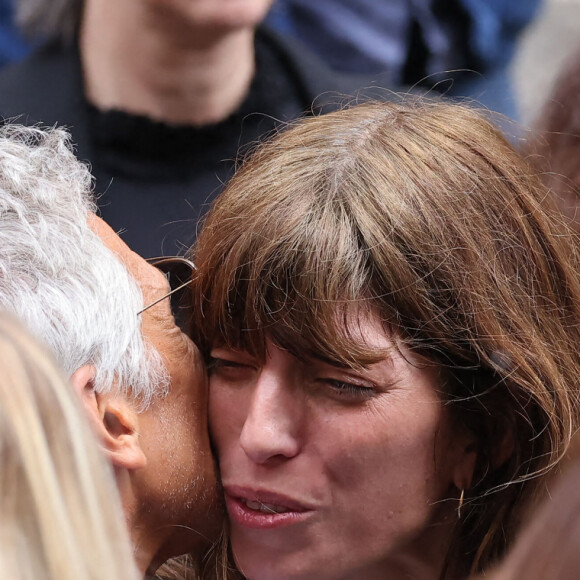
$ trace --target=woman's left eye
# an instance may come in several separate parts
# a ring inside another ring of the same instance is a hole
[[[324,381],[336,395],[346,398],[364,400],[372,397],[377,393],[373,386],[349,382],[336,379],[324,379]]]

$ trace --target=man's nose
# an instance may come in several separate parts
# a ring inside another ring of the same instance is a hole
[[[294,457],[300,452],[301,395],[293,387],[291,379],[276,372],[271,372],[263,370],[255,386],[249,411],[241,433],[240,442],[242,448],[248,457],[257,464],[262,464]]]

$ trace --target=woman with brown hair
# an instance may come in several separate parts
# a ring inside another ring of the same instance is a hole
[[[385,578],[456,579],[487,568],[509,545],[521,513],[543,489],[543,477],[559,462],[577,425],[579,358],[580,286],[568,237],[547,208],[546,191],[526,163],[487,120],[465,106],[413,102],[406,105],[372,103],[301,122],[256,151],[237,174],[208,214],[193,254],[199,269],[194,284],[194,333],[210,364],[210,424],[219,459],[230,523],[232,551],[239,569],[250,580]]]

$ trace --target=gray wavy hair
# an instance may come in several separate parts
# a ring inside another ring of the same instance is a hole
[[[47,40],[57,40],[63,42],[71,42],[74,38],[80,24],[83,5],[83,0],[16,0],[15,5],[17,23],[23,32],[28,36],[34,38],[40,37]]]
[[[142,339],[140,317],[136,314],[143,308],[143,298],[139,287],[125,267],[90,228],[86,220],[95,207],[91,194],[92,178],[87,167],[75,158],[68,133],[61,129],[43,129],[6,124],[0,130],[0,306],[18,316],[32,332],[49,347],[68,376],[87,363],[96,367],[95,390],[103,392],[115,387],[139,399],[144,409],[154,395],[167,392],[167,374],[159,353]]]

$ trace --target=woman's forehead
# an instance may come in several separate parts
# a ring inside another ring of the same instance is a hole
[[[213,335],[211,341],[211,348],[226,347],[236,350],[245,351],[262,358],[266,356],[268,343],[284,350],[301,359],[321,360],[330,364],[343,367],[352,367],[365,366],[381,360],[391,359],[403,355],[405,359],[417,359],[417,364],[420,357],[412,352],[386,318],[375,309],[370,309],[362,303],[349,303],[346,307],[343,301],[324,315],[308,317],[308,324],[302,324],[301,314],[285,315],[262,326],[259,330],[235,321],[227,328],[221,325]]]

